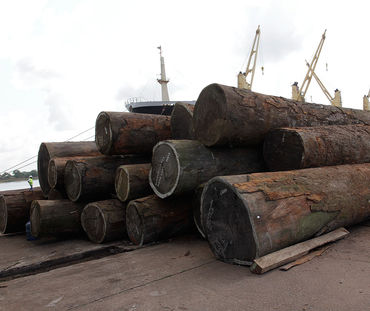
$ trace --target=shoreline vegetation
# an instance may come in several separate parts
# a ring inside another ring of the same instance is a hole
[[[38,178],[38,172],[35,170],[27,171],[23,171],[15,170],[11,173],[7,173],[7,172],[0,174],[0,183],[20,181],[27,181],[30,175],[32,176],[34,180],[37,180]]]

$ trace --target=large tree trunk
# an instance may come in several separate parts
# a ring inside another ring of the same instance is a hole
[[[0,193],[0,233],[4,234],[17,232],[21,232],[25,231],[25,225],[28,220],[29,222],[30,208],[31,204],[33,200],[43,199],[43,194],[40,188],[38,187],[31,191],[28,189],[5,191]]]
[[[281,97],[264,95],[247,90],[216,84],[211,84],[202,90],[195,105],[193,120],[196,138],[208,146],[220,145],[243,146],[261,143],[269,130],[282,127],[300,127],[324,125],[359,124],[365,124],[370,125],[370,113],[364,111],[317,104],[303,103]]]
[[[322,234],[343,226],[355,224],[367,219],[370,215],[370,164],[360,164],[322,167],[291,171],[220,177],[215,177],[207,183],[202,195],[202,220],[210,246],[216,257],[224,261],[245,264],[251,263],[254,259],[299,242]]]
[[[32,202],[30,215],[31,225],[31,232],[34,237],[46,236],[51,235],[55,236],[76,235],[82,233],[81,221],[80,220],[82,210],[84,205],[65,200],[36,200]]]
[[[193,228],[192,216],[191,209],[192,211],[191,198],[180,198],[163,200],[154,195],[153,195],[130,201],[127,207],[126,214],[126,223],[128,236],[133,243],[138,245],[169,238],[175,235],[185,232],[191,228]]]
[[[115,187],[116,193],[118,198],[123,202],[133,199],[140,198],[148,195],[152,193],[151,187],[150,187],[148,179],[151,164],[147,163],[145,164],[141,164],[123,165],[117,168],[115,180]]]
[[[38,154],[38,159],[37,163],[40,186],[45,196],[46,197],[51,188],[50,187],[48,181],[48,168],[50,159],[56,157],[86,156],[91,155],[96,155],[96,156],[100,154],[98,150],[94,141],[90,142],[83,141],[81,142],[57,142],[41,143]]]
[[[181,102],[177,102],[174,106],[171,116],[171,133],[172,139],[194,139],[195,135],[194,136],[193,117],[194,105]]]
[[[153,148],[152,167],[149,177],[150,185],[156,194],[161,198],[165,198],[172,195],[176,195],[188,192],[195,189],[197,186],[215,176],[239,174],[262,171],[264,170],[263,157],[261,148],[227,149],[215,149],[207,148],[198,141],[190,140],[170,140],[160,142]]]
[[[285,128],[273,130],[267,134],[264,143],[264,158],[270,170],[287,170],[334,165],[362,163],[370,162],[370,126],[364,125],[342,125],[338,126],[309,127],[305,128]]]
[[[144,163],[148,162],[148,157],[139,155],[126,155],[128,156],[112,157],[106,156],[82,158],[78,160],[68,160],[65,166],[64,183],[68,198],[72,201],[91,201],[107,199],[112,197],[115,193],[115,188],[114,184],[115,178],[115,170],[121,165],[137,163]]]
[[[147,153],[151,153],[153,146],[158,142],[170,138],[170,117],[161,115],[144,114],[121,112],[102,112],[97,116],[95,131],[95,137],[96,143],[99,149],[103,154],[112,155]]]
[[[95,243],[102,243],[115,240],[123,239],[127,237],[126,226],[125,211],[126,205],[118,200],[113,199],[111,200],[107,200],[90,203],[86,205],[82,212],[81,219],[82,226],[91,241]]]

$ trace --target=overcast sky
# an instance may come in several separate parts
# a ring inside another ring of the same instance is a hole
[[[0,172],[26,159],[36,155],[41,142],[62,141],[94,126],[99,111],[125,111],[124,101],[132,97],[141,97],[147,100],[161,100],[160,87],[156,80],[160,72],[159,57],[157,46],[162,45],[167,75],[170,80],[168,87],[171,100],[196,100],[201,90],[210,83],[219,83],[236,86],[238,71],[244,71],[257,26],[261,27],[260,49],[253,88],[257,92],[291,98],[291,85],[295,80],[301,85],[307,70],[305,59],[310,61],[326,28],[327,36],[316,70],[317,74],[332,95],[335,88],[342,90],[343,107],[362,109],[362,97],[369,91],[370,47],[369,1],[247,1],[199,1],[175,1],[31,0],[0,0]],[[306,100],[324,104],[330,104],[316,83],[312,81]],[[78,138],[82,140],[94,135],[93,129]],[[35,163],[20,170],[29,170],[37,167]],[[260,69],[262,65],[265,69],[263,76]]]

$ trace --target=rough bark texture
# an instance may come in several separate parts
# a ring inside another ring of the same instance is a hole
[[[303,103],[281,97],[264,95],[247,90],[216,84],[211,84],[202,90],[195,105],[193,120],[196,138],[207,146],[220,145],[243,146],[262,143],[265,135],[272,129],[283,127],[299,127],[327,125],[362,124],[370,125],[370,113],[365,111],[307,103]]]
[[[144,197],[152,193],[151,187],[150,187],[148,179],[151,164],[147,163],[146,164],[142,164],[124,165],[117,168],[115,180],[115,187],[116,193],[118,198],[123,202],[133,199]]]
[[[14,190],[1,192],[0,195],[0,233],[4,234],[8,233],[21,232],[25,231],[25,225],[28,220],[29,222],[30,208],[31,204],[33,200],[43,199],[43,194],[40,188],[38,187],[33,189],[33,191],[29,191],[29,189]]]
[[[262,152],[262,148],[220,149],[215,149],[207,148],[198,141],[190,140],[169,140],[158,143],[153,149],[152,166],[149,178],[150,185],[156,194],[161,198],[165,198],[172,195],[176,195],[188,192],[194,190],[197,186],[215,176],[224,175],[242,174],[263,171],[264,167]]]
[[[208,182],[202,194],[202,220],[210,246],[216,257],[226,262],[232,262],[240,264],[250,264],[254,259],[291,245],[333,230],[340,227],[355,224],[367,219],[370,215],[370,164],[356,164],[352,165],[332,166],[291,171],[220,177],[216,177]]]
[[[195,135],[194,136],[193,117],[194,105],[190,104],[179,102],[174,105],[174,107],[171,116],[171,135],[173,139],[194,139]]]
[[[65,188],[68,198],[72,201],[91,201],[107,199],[112,197],[115,193],[115,188],[114,184],[115,178],[115,171],[120,165],[138,163],[144,163],[148,162],[148,157],[139,155],[126,155],[128,156],[111,157],[107,156],[91,157],[83,159],[66,161],[64,179]]]
[[[34,237],[46,236],[51,235],[55,236],[76,235],[80,234],[82,230],[80,219],[82,210],[85,205],[72,202],[68,200],[36,200],[32,202],[30,215],[31,227],[31,232]]]
[[[96,144],[101,152],[108,155],[113,155],[145,153],[151,153],[153,146],[158,142],[170,138],[171,133],[170,128],[170,117],[161,115],[144,114],[120,112],[101,112],[97,117],[95,129],[95,136]]]
[[[283,170],[296,169],[334,165],[363,163],[370,162],[370,126],[364,125],[342,125],[338,126],[311,127],[303,128],[285,128],[273,130],[267,134],[264,143],[264,158],[270,170]]]
[[[180,198],[163,200],[154,195],[130,201],[127,207],[126,214],[126,223],[128,236],[133,243],[138,245],[169,238],[178,234],[183,233],[193,228],[191,198]]]
[[[90,142],[83,141],[81,142],[57,142],[41,143],[38,154],[38,159],[37,163],[40,186],[45,196],[46,197],[51,188],[50,187],[48,181],[48,168],[50,159],[56,157],[86,156],[89,155],[98,155],[100,154],[98,150],[94,141]]]
[[[107,200],[90,203],[86,205],[82,212],[81,219],[82,226],[91,241],[95,243],[102,243],[115,240],[123,239],[127,237],[126,226],[126,205],[115,198],[111,200]]]

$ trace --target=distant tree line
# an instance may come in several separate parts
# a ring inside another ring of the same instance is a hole
[[[37,170],[25,171],[14,170],[12,173],[8,173],[6,172],[1,174],[0,176],[0,180],[4,180],[21,179],[28,179],[31,174],[33,178],[37,178],[38,177],[38,173]]]

